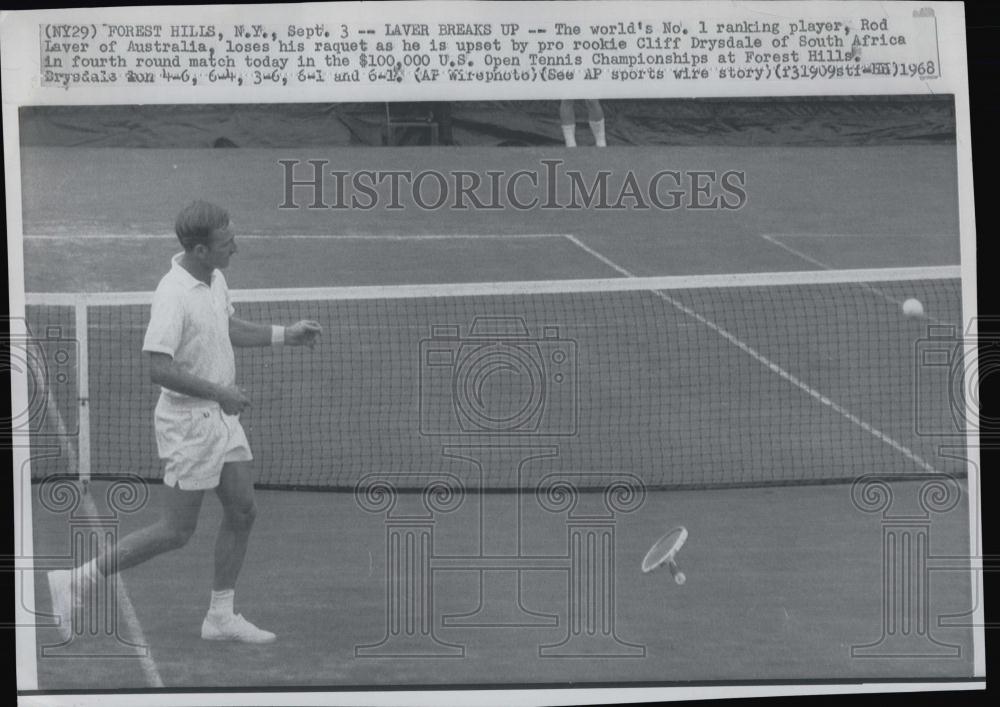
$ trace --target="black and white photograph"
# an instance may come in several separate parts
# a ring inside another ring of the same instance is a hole
[[[529,690],[526,704],[547,704],[546,690],[983,684],[982,583],[976,562],[979,431],[974,234],[969,232],[968,100],[947,83],[931,91],[846,81],[803,93],[692,94],[667,81],[625,95],[596,81],[591,95],[578,82],[522,98],[514,88],[491,87],[504,71],[571,71],[487,56],[489,96],[429,86],[402,99],[215,100],[185,73],[184,100],[56,100],[75,94],[69,72],[126,72],[86,60],[87,49],[53,49],[46,101],[4,102],[12,288],[22,289],[8,316],[20,547],[33,570],[20,573],[19,687],[25,700],[74,695],[100,702],[136,693],[289,699],[382,690],[386,705],[423,690]],[[561,26],[392,25],[391,13],[359,12],[342,45],[379,39],[469,45],[461,64],[492,42],[570,42]],[[896,35],[874,18],[818,27],[789,15],[725,29],[736,40],[847,36],[845,59],[794,58],[800,63],[877,65],[878,46],[853,38]],[[405,67],[373,49],[360,68],[315,67],[346,82],[396,70],[401,86],[425,72],[419,53]],[[642,47],[663,60],[698,32],[698,20],[674,32],[666,19]],[[139,24],[99,24],[89,41],[153,42],[156,34]],[[211,68],[213,81],[240,81],[284,66]],[[220,21],[214,11],[212,37],[242,42],[241,24]],[[149,61],[135,82],[193,70]],[[289,41],[337,43],[337,31],[303,29]],[[744,52],[692,39],[695,52]],[[931,84],[945,73],[939,56],[922,81]],[[85,68],[66,66],[57,54],[76,51]],[[199,42],[195,28],[164,42]]]

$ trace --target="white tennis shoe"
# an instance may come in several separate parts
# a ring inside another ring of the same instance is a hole
[[[259,644],[275,642],[276,634],[259,628],[238,614],[232,614],[220,616],[209,612],[202,623],[201,636],[203,640],[222,641],[234,641]]]
[[[59,621],[57,628],[63,642],[69,642],[72,636],[74,605],[80,606],[80,598],[73,592],[73,583],[72,570],[56,570],[46,573],[50,592],[53,613]]]

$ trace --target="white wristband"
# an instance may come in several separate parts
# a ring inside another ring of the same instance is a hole
[[[284,345],[285,341],[285,327],[276,325],[273,325],[271,329],[271,345],[278,347]]]

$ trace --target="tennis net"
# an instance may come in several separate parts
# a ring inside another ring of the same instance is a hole
[[[943,439],[962,440],[960,371],[954,357],[931,366],[921,348],[960,349],[961,287],[958,267],[451,285],[232,291],[238,317],[268,324],[315,318],[325,327],[317,348],[238,349],[238,380],[254,404],[242,417],[253,451],[260,486],[319,489],[350,488],[364,475],[376,472],[422,475],[470,473],[466,463],[441,454],[445,445],[555,445],[557,454],[532,463],[525,474],[493,473],[484,483],[497,488],[520,486],[553,471],[585,474],[592,484],[621,471],[637,475],[650,487],[702,487],[847,481],[866,473],[909,475],[938,471],[963,473],[961,463],[938,453]],[[38,354],[30,377],[33,443],[40,450],[60,444],[64,453],[36,458],[32,478],[69,472],[100,477],[129,473],[159,479],[152,415],[157,393],[141,348],[152,293],[52,294],[28,294],[26,314]],[[925,318],[904,318],[899,304],[911,296],[923,302]]]

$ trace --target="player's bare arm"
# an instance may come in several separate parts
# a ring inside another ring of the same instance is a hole
[[[229,335],[232,345],[236,347],[259,347],[268,346],[278,343],[294,346],[306,345],[313,346],[322,331],[321,325],[315,321],[303,320],[286,327],[276,327],[280,331],[276,332],[274,326],[250,322],[234,317],[230,317],[229,324]],[[280,337],[280,341],[275,342],[275,336]]]
[[[153,383],[182,394],[218,402],[226,414],[238,414],[251,404],[249,400],[240,388],[222,386],[211,382],[185,371],[168,354],[150,352],[150,378]]]

